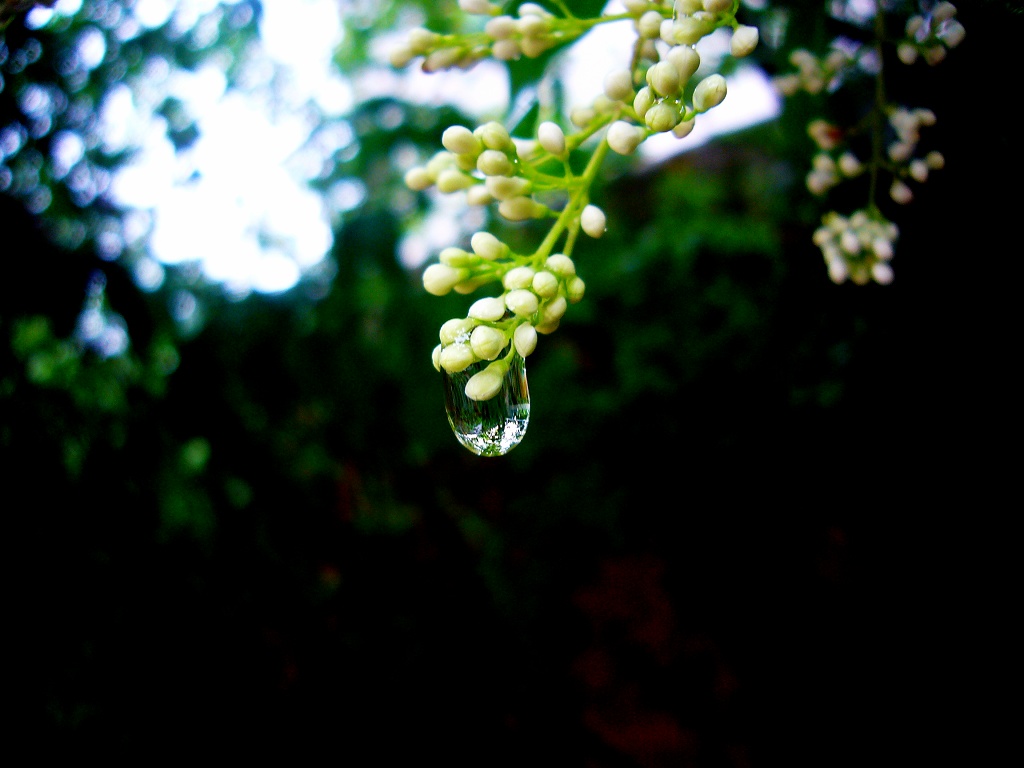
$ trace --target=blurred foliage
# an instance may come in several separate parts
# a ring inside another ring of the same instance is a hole
[[[314,184],[327,196],[348,189],[352,201],[336,208],[330,286],[311,280],[286,293],[236,299],[174,269],[157,290],[138,287],[132,261],[146,252],[104,247],[121,214],[104,203],[104,181],[131,150],[108,153],[94,140],[98,109],[112,83],[133,83],[155,55],[186,67],[229,50],[233,62],[256,33],[258,3],[217,7],[206,43],[163,27],[120,39],[117,23],[131,3],[92,1],[53,29],[9,25],[0,45],[0,135],[5,136],[0,203],[0,454],[13,569],[13,632],[25,684],[16,690],[16,733],[41,757],[101,754],[113,760],[220,749],[242,757],[278,750],[359,763],[367,749],[386,765],[438,754],[451,766],[855,766],[885,754],[904,766],[950,745],[924,730],[907,735],[907,707],[945,700],[933,657],[958,646],[988,607],[971,585],[979,569],[999,578],[1000,558],[970,558],[977,535],[966,521],[934,515],[940,499],[974,515],[994,486],[970,481],[969,462],[987,457],[977,426],[999,418],[1014,347],[1001,334],[1013,326],[1003,280],[985,264],[1016,222],[1016,196],[992,191],[1021,166],[1007,100],[1001,80],[986,73],[1013,71],[1021,18],[992,3],[964,4],[968,40],[933,78],[903,72],[892,87],[934,107],[948,166],[903,215],[894,286],[832,286],[808,237],[819,212],[801,184],[810,145],[803,128],[821,105],[798,97],[778,120],[645,170],[613,158],[594,198],[609,215],[608,235],[580,243],[576,255],[588,292],[528,361],[534,413],[525,441],[503,460],[474,458],[452,438],[429,354],[442,321],[463,314],[465,297],[432,298],[395,255],[435,206],[400,186],[402,169],[437,150],[445,126],[472,119],[452,108],[373,98],[322,124],[310,139],[337,147]],[[453,3],[347,3],[349,31],[337,60],[343,71],[370,66],[370,40],[393,23],[454,24]],[[770,73],[796,41],[828,40],[828,18],[804,2],[776,2],[759,13],[780,17],[779,43],[758,53]],[[56,174],[51,143],[63,130],[83,137],[80,170]],[[201,297],[203,323],[184,328],[170,309],[182,285]],[[74,59],[75,41],[89,29],[103,35],[107,53],[95,68]],[[180,150],[195,118],[161,107]],[[994,112],[985,126],[948,96],[965,93]],[[531,226],[493,222],[509,240],[531,238]],[[47,111],[26,109],[26,92],[46,96]]]

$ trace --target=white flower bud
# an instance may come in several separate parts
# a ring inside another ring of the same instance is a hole
[[[415,28],[409,31],[407,38],[407,44],[412,53],[419,56],[427,54],[433,47],[440,38],[440,35],[424,28]]]
[[[885,261],[873,263],[871,270],[872,278],[878,283],[882,285],[887,285],[893,282],[894,274],[892,267]]]
[[[838,165],[839,169],[845,176],[852,177],[860,174],[863,170],[863,165],[859,159],[851,152],[846,152],[839,158]]]
[[[546,207],[527,196],[518,196],[500,201],[498,210],[499,214],[510,221],[523,221],[533,218],[540,218],[547,211]]]
[[[940,23],[955,16],[957,12],[956,6],[949,2],[939,2],[932,10],[932,17],[935,22]]]
[[[442,345],[438,343],[435,347],[432,352],[432,364],[436,371],[440,372],[441,368],[440,363],[440,356],[442,349]]]
[[[486,401],[496,396],[502,387],[505,371],[505,367],[499,363],[493,363],[471,377],[464,388],[465,395],[470,399],[476,401]]]
[[[660,39],[671,46],[675,44],[675,32],[674,34],[675,23],[672,18],[667,18],[662,21],[659,31]]]
[[[567,301],[563,296],[558,296],[545,303],[541,313],[541,321],[540,325],[546,325],[558,322],[563,316],[567,308]]]
[[[530,183],[525,179],[521,177],[493,176],[488,176],[485,180],[485,184],[487,191],[496,199],[502,201],[517,197],[522,196],[528,193],[530,189]]]
[[[494,322],[499,320],[505,315],[505,305],[503,300],[499,297],[480,298],[470,306],[468,313],[469,317],[488,322]]]
[[[663,133],[673,129],[680,119],[680,115],[677,109],[669,103],[663,102],[655,105],[649,109],[645,115],[645,123],[650,130],[657,133]]]
[[[446,346],[460,340],[465,341],[477,323],[472,318],[454,318],[447,321],[441,326],[439,334],[439,339],[442,345]]]
[[[628,155],[633,153],[645,137],[645,132],[638,127],[624,121],[616,121],[608,129],[606,139],[611,149],[620,155]]]
[[[915,14],[908,18],[905,27],[905,33],[908,38],[914,38],[924,25],[925,19],[920,15]]]
[[[938,33],[938,37],[950,48],[956,47],[962,42],[966,35],[966,30],[959,21],[953,20],[944,25],[942,30]]]
[[[581,227],[586,234],[594,238],[599,238],[606,232],[606,217],[602,209],[594,205],[590,204],[586,206],[581,214]]]
[[[477,183],[475,179],[455,169],[446,169],[439,174],[436,184],[438,191],[447,194],[463,190]]]
[[[531,16],[543,18],[549,18],[553,15],[546,9],[537,3],[527,2],[519,6],[518,12],[520,17]]]
[[[397,69],[401,69],[407,66],[415,56],[408,44],[404,43],[392,49],[389,53],[389,62],[391,66]]]
[[[562,130],[556,123],[549,121],[544,121],[538,128],[538,142],[546,151],[554,155],[562,155],[565,151],[566,147],[565,136]]]
[[[535,350],[537,342],[537,333],[535,327],[528,323],[524,323],[516,328],[513,335],[513,342],[517,352],[521,357],[526,358]]]
[[[836,258],[827,260],[828,275],[831,281],[836,284],[841,284],[848,278],[848,269],[845,262],[840,258]]]
[[[877,237],[872,243],[872,250],[875,254],[877,258],[886,261],[891,260],[894,254],[892,243],[889,240],[882,237]]]
[[[752,26],[741,25],[732,33],[730,48],[731,54],[735,57],[745,57],[754,51],[759,41],[759,32],[757,28]]]
[[[676,15],[681,16],[690,15],[699,11],[703,10],[703,5],[702,0],[675,0],[674,4],[674,8]]]
[[[650,4],[648,0],[623,0],[622,4],[625,8],[627,12],[633,15],[639,15],[648,10]]]
[[[893,201],[902,205],[908,204],[913,198],[912,189],[900,180],[895,180],[890,189],[890,196]]]
[[[505,151],[513,146],[508,132],[502,124],[495,121],[490,121],[478,127],[474,130],[474,134],[478,137],[486,148]]]
[[[573,276],[566,281],[566,293],[568,300],[572,303],[578,303],[584,297],[585,289],[585,284],[583,280],[577,276]]]
[[[471,187],[466,190],[466,204],[470,206],[485,206],[495,201],[485,186],[478,184]]]
[[[663,96],[671,96],[677,94],[681,85],[678,68],[671,62],[666,60],[653,65],[647,70],[646,81],[656,94]]]
[[[666,56],[666,60],[675,66],[679,77],[680,83],[684,84],[690,79],[700,66],[700,57],[697,51],[689,45],[676,45],[669,50]]]
[[[439,357],[439,364],[443,369],[450,373],[456,373],[463,370],[474,363],[478,360],[469,343],[463,342],[458,342],[444,347],[441,351]]]
[[[724,77],[717,73],[709,76],[700,81],[696,87],[693,96],[693,107],[698,112],[705,112],[721,103],[727,95],[727,85]]]
[[[534,275],[531,285],[533,292],[543,298],[549,298],[557,294],[559,282],[557,277],[549,271],[540,271]]]
[[[404,176],[404,182],[407,187],[414,191],[424,191],[433,185],[433,180],[425,167],[413,167],[406,172]]]
[[[891,160],[898,163],[904,162],[909,159],[912,154],[915,146],[909,142],[901,141],[891,143],[887,151]]]
[[[422,66],[423,71],[428,73],[450,68],[456,65],[459,61],[463,53],[461,49],[457,47],[446,47],[434,51],[428,54],[425,59]]]
[[[470,338],[470,345],[475,355],[484,360],[494,360],[507,345],[508,339],[501,330],[487,326],[482,325],[476,327],[473,331]]]
[[[503,39],[495,42],[492,46],[492,54],[494,58],[500,61],[511,61],[518,60],[521,56],[523,52],[518,42],[513,39]]]
[[[461,10],[468,14],[477,15],[490,15],[494,7],[491,3],[486,0],[458,0],[458,4]]]
[[[514,166],[504,152],[494,149],[486,149],[481,153],[477,159],[476,167],[479,171],[487,176],[511,176],[514,172]]]
[[[632,75],[628,70],[617,70],[606,75],[603,82],[603,90],[609,99],[618,102],[627,102],[632,100],[634,93]]]
[[[512,269],[503,276],[502,283],[505,288],[511,290],[528,288],[532,286],[533,280],[535,273],[533,269],[527,266],[520,266]]]
[[[731,10],[733,4],[733,0],[703,0],[703,9],[710,13],[719,14]]]
[[[546,38],[534,35],[535,36],[524,36],[520,42],[520,46],[523,54],[530,58],[535,58],[541,55],[553,46],[554,42]],[[538,20],[536,25],[546,29],[547,23],[542,20]]]
[[[455,284],[468,277],[468,271],[464,269],[456,269],[443,264],[432,264],[423,272],[423,283],[425,290],[433,295],[442,296],[450,292]]]
[[[482,258],[491,261],[505,256],[509,252],[509,248],[491,233],[485,231],[481,231],[474,234],[471,238],[471,246],[474,252]]]
[[[503,40],[508,38],[516,32],[516,22],[511,16],[505,15],[492,18],[485,24],[484,29],[485,33],[494,40]]]
[[[465,127],[460,125],[453,125],[446,129],[441,137],[442,145],[448,150],[456,154],[466,154],[477,155],[482,149],[482,144],[472,131]]]
[[[695,45],[706,35],[710,33],[714,28],[714,24],[702,19],[696,18],[692,16],[684,16],[677,19],[674,25],[672,42],[676,44],[689,45]]]
[[[505,297],[505,304],[509,310],[518,316],[529,316],[536,312],[538,308],[538,298],[532,291],[525,289],[511,290]]]
[[[918,52],[916,46],[908,42],[904,42],[897,45],[897,56],[901,62],[909,66],[916,62],[918,56]]]
[[[456,167],[456,160],[454,155],[446,150],[435,153],[427,163],[425,167],[427,172],[433,180],[437,179],[441,172],[448,169]]]
[[[672,130],[673,135],[677,138],[681,139],[684,138],[691,133],[695,124],[694,118],[686,121],[678,123]]]
[[[579,128],[583,128],[589,125],[596,115],[596,111],[590,107],[582,106],[575,106],[570,111],[570,121],[575,126]]]
[[[656,102],[656,96],[650,87],[644,87],[639,90],[633,100],[633,108],[639,119],[643,119],[647,110]]]
[[[927,164],[924,160],[916,159],[910,163],[909,168],[910,175],[916,182],[923,183],[927,180],[929,173],[929,169]]]
[[[560,277],[566,278],[575,275],[575,266],[571,258],[563,254],[553,254],[546,259],[545,266],[549,271]]]
[[[654,39],[660,37],[661,24],[664,18],[660,12],[653,10],[645,12],[638,20],[636,24],[638,33],[642,38],[649,39]]]

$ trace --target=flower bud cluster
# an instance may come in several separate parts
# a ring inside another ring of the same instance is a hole
[[[404,42],[391,51],[390,63],[397,68],[407,66],[414,58],[423,57],[422,69],[428,72],[455,67],[466,69],[488,55],[503,61],[515,60],[522,57],[535,58],[557,45],[577,38],[589,29],[584,20],[573,18],[558,18],[539,4],[528,2],[520,5],[515,15],[500,15],[501,6],[485,0],[459,0],[460,9],[470,14],[491,17],[486,23],[482,32],[464,34],[442,35],[420,28],[411,30]]]
[[[789,60],[797,71],[775,77],[772,82],[778,92],[784,96],[792,96],[801,91],[815,95],[825,90],[837,87],[842,77],[856,62],[855,56],[843,48],[834,47],[823,57],[816,56],[806,49],[797,49],[791,52]]]
[[[948,50],[958,46],[967,34],[963,26],[955,17],[957,10],[952,3],[943,1],[938,3],[929,14],[910,16],[905,27],[905,38],[897,44],[897,56],[903,64],[912,65],[921,57],[929,65],[933,66],[944,60]]]
[[[887,145],[887,154],[893,166],[896,177],[890,189],[890,197],[899,204],[909,203],[913,197],[912,190],[905,181],[909,179],[921,183],[927,181],[931,171],[943,169],[945,162],[943,155],[937,151],[931,151],[923,155],[918,155],[917,150],[921,128],[934,125],[937,119],[931,110],[918,108],[911,110],[904,107],[899,107],[892,110],[889,116],[889,122],[896,137]]]
[[[823,217],[822,224],[813,234],[813,241],[821,249],[831,280],[838,285],[849,279],[860,286],[872,281],[884,285],[892,282],[894,275],[890,262],[894,254],[894,244],[898,236],[898,229],[895,224],[883,218],[878,214],[860,210],[848,218],[832,211]]]
[[[735,21],[735,16],[739,6],[738,0],[673,0],[673,18],[657,20],[657,31],[652,37],[659,37],[670,45],[694,45],[720,27],[731,26],[735,28],[733,55],[741,56],[750,53],[757,42],[756,29],[737,25]],[[649,10],[638,22],[642,36],[644,20],[648,17],[650,26],[655,23]],[[739,41],[735,40],[738,31],[740,36]]]
[[[431,265],[423,272],[423,285],[428,292],[439,296],[468,285],[474,288],[485,282],[500,280],[504,289],[500,295],[479,299],[471,305],[465,318],[453,318],[442,325],[432,358],[435,369],[455,373],[481,361],[494,361],[512,346],[515,352],[524,358],[535,350],[538,333],[547,334],[556,330],[569,304],[582,300],[586,285],[576,274],[574,261],[565,254],[520,256],[490,233],[478,232],[471,238],[472,253],[456,248],[445,249],[440,256],[440,263]],[[475,400],[487,400],[499,390],[491,385],[499,367],[492,365],[472,377],[465,388],[467,396]]]

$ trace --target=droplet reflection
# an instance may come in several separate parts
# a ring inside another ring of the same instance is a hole
[[[516,353],[504,378],[501,389],[493,398],[485,401],[473,401],[465,395],[465,386],[470,378],[489,364],[485,361],[475,364],[458,373],[443,372],[446,408],[449,422],[459,442],[472,452],[481,456],[503,456],[521,442],[527,429],[530,413],[530,400],[524,359]]]

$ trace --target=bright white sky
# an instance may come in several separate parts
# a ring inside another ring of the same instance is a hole
[[[312,175],[299,150],[316,125],[303,105],[312,100],[326,116],[341,116],[359,100],[384,93],[422,103],[452,103],[479,117],[500,117],[509,97],[500,66],[486,61],[468,72],[423,74],[416,66],[398,74],[385,65],[387,40],[380,47],[381,67],[348,80],[332,65],[332,54],[342,39],[338,0],[262,0],[261,45],[266,56],[289,73],[289,90],[272,95],[268,86],[246,93],[227,89],[224,74],[212,64],[193,73],[153,69],[151,88],[134,94],[126,87],[115,88],[102,108],[103,137],[110,148],[141,146],[135,160],[118,173],[110,190],[116,202],[128,208],[151,212],[150,259],[140,261],[137,275],[141,284],[156,287],[162,279],[163,265],[197,262],[206,278],[223,284],[231,295],[243,296],[253,291],[272,293],[293,288],[303,271],[321,262],[333,244],[327,203],[305,184]],[[699,120],[693,133],[682,141],[668,135],[651,138],[643,146],[643,157],[650,162],[701,144],[715,134],[774,117],[780,106],[762,76],[749,68],[729,81],[729,99]],[[587,103],[600,92],[604,73],[629,57],[629,39],[614,24],[599,27],[573,48],[565,63],[569,103]],[[228,7],[239,0],[137,0],[133,22],[141,27],[158,27],[174,16],[185,26],[220,4]],[[451,206],[445,206],[403,245],[403,261],[412,267],[454,240],[460,229]],[[199,119],[200,136],[189,149],[176,154],[165,134],[166,125],[151,113],[167,93],[180,98]],[[34,10],[29,22],[40,27],[53,13],[74,14],[82,0],[59,0],[55,8]],[[102,58],[102,36],[82,37],[83,54]],[[726,42],[709,40],[698,47],[707,62]]]

